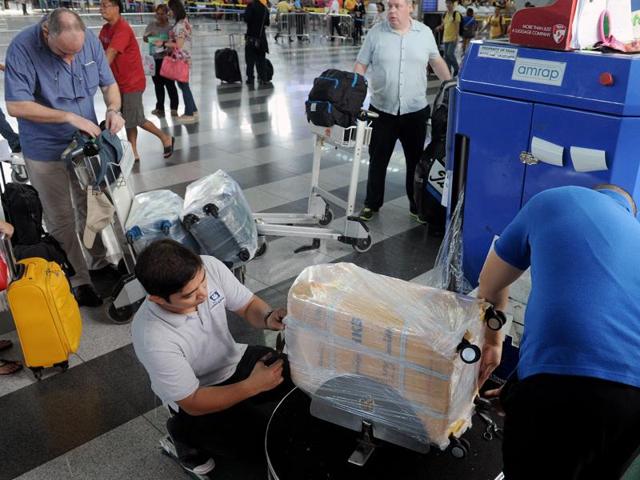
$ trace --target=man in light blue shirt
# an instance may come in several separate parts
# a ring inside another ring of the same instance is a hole
[[[86,220],[86,195],[75,176],[61,160],[61,154],[71,141],[75,131],[81,130],[95,136],[101,134],[94,108],[94,96],[100,86],[107,108],[106,127],[115,133],[125,124],[120,112],[121,101],[120,94],[99,41],[92,33],[87,31],[81,19],[76,13],[59,7],[41,21],[24,29],[14,37],[7,51],[5,77],[5,98],[9,115],[17,116],[27,170],[32,184],[39,193],[48,230],[63,247],[77,274],[70,279],[79,305],[98,306],[103,302],[92,287],[89,271],[76,231],[84,231]],[[116,272],[105,259],[106,251],[101,241],[97,241],[90,251],[93,257],[93,275],[116,277]]]
[[[406,189],[409,199],[411,216],[419,221],[413,195],[413,180],[416,166],[422,153],[426,136],[426,125],[429,114],[427,98],[427,65],[431,66],[440,80],[445,81],[451,78],[448,67],[440,55],[432,31],[425,25],[410,18],[413,7],[412,0],[389,0],[387,19],[371,29],[368,33],[358,55],[354,71],[359,74],[369,73],[369,84],[372,90],[370,109],[380,115],[373,122],[373,129],[369,148],[370,160],[365,205],[359,215],[362,220],[368,221],[383,206],[386,170],[397,140],[402,144],[406,161]]]

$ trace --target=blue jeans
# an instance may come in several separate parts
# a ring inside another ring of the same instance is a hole
[[[184,115],[188,115],[190,116],[194,114],[197,110],[197,109],[190,87],[188,82],[177,82],[179,87],[182,92],[183,96],[183,101],[185,106],[185,110]]]
[[[18,134],[14,132],[11,126],[7,121],[5,117],[4,113],[0,108],[0,134],[7,140],[12,151],[20,148],[20,142]]]
[[[443,44],[444,48],[444,59],[448,66],[453,69],[453,74],[455,77],[458,73],[459,67],[455,54],[457,44],[457,40],[452,42],[446,42]]]

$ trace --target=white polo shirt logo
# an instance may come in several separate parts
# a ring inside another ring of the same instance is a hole
[[[212,308],[216,306],[221,303],[224,299],[224,297],[216,290],[210,294],[209,298],[211,302],[211,306]]]

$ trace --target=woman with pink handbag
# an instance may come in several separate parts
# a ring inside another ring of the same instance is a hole
[[[198,122],[198,111],[189,84],[189,74],[191,61],[192,39],[192,29],[187,17],[185,8],[181,0],[169,0],[168,4],[170,15],[175,19],[175,23],[169,33],[169,41],[157,41],[155,45],[170,48],[170,53],[164,57],[160,73],[164,77],[176,81],[182,93],[185,110],[183,115],[178,118],[181,123],[189,124]]]

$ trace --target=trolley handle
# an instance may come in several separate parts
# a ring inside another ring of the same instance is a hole
[[[380,114],[368,110],[362,109],[358,115],[358,119],[362,121],[366,121],[372,119],[378,118]]]
[[[0,233],[0,241],[2,253],[5,260],[9,269],[10,281],[18,279],[22,274],[15,258],[12,245],[10,240],[5,233]]]

